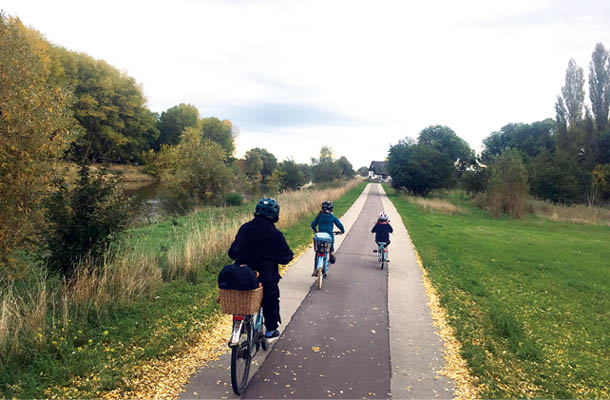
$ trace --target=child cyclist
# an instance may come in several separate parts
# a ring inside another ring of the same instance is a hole
[[[375,233],[375,241],[377,244],[381,242],[385,243],[386,249],[390,243],[390,235],[393,231],[393,229],[389,223],[388,215],[384,212],[381,212],[378,217],[378,219],[376,223],[370,232]]]
[[[334,242],[333,227],[336,225],[342,233],[346,233],[344,227],[337,217],[333,215],[333,203],[330,201],[324,201],[321,206],[321,210],[311,224],[311,226],[314,232],[327,232],[331,237],[332,242],[331,245],[331,249],[329,259],[330,263],[335,263],[334,248]],[[317,272],[314,266],[314,271],[312,276],[316,276]]]
[[[280,295],[278,283],[281,278],[279,274],[279,264],[286,264],[293,259],[293,253],[289,247],[283,235],[274,225],[278,220],[280,207],[274,198],[261,198],[256,205],[253,219],[241,226],[228,252],[229,257],[238,265],[246,264],[259,274],[258,279],[263,288],[262,306],[266,329],[265,337],[269,339],[277,338],[279,334],[277,328],[280,322]]]

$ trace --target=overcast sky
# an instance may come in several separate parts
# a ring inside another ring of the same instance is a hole
[[[44,34],[51,42],[104,60],[135,78],[142,85],[150,109],[159,113],[182,102],[195,105],[203,117],[214,116],[232,121],[238,128],[237,157],[252,147],[266,148],[281,161],[290,156],[298,162],[309,162],[325,144],[333,148],[337,157],[345,155],[355,168],[386,158],[389,146],[407,135],[416,138],[421,130],[430,125],[447,125],[479,152],[482,139],[509,122],[533,122],[554,116],[554,103],[564,81],[568,60],[573,57],[588,76],[588,64],[596,43],[610,47],[610,0],[414,1],[287,1],[283,0],[167,1],[2,0],[1,9]]]

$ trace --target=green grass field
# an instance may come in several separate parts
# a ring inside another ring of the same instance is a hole
[[[555,222],[530,217],[522,220],[494,219],[457,194],[445,199],[461,207],[465,212],[451,215],[423,210],[387,186],[388,195],[400,213],[450,319],[462,348],[462,354],[480,385],[482,398],[610,398],[610,228],[606,227]]]
[[[128,306],[114,308],[101,314],[91,313],[88,320],[71,322],[65,327],[58,321],[54,324],[47,340],[42,340],[39,346],[24,349],[15,357],[0,364],[0,398],[98,398],[103,394],[118,388],[127,396],[131,388],[125,383],[136,365],[155,359],[163,359],[183,351],[201,334],[215,326],[210,322],[219,312],[219,307],[215,300],[217,293],[217,272],[230,260],[225,256],[219,258],[218,264],[204,267],[199,276],[200,282],[196,284],[180,281],[164,283],[154,296],[140,299]],[[197,225],[203,229],[218,210],[207,210],[202,213],[132,230],[127,245],[149,250],[161,258],[169,245],[186,239],[190,227]],[[293,251],[310,245],[312,238],[310,225],[315,213],[304,217],[283,232]],[[339,216],[346,212],[367,185],[363,182],[335,202],[335,214]],[[246,212],[252,214],[253,205],[231,209],[232,213]],[[230,218],[225,209],[224,218]]]

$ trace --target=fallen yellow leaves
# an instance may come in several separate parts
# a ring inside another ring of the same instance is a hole
[[[231,315],[220,314],[205,322],[213,326],[209,331],[201,333],[199,338],[189,349],[168,359],[162,360],[148,360],[144,363],[135,366],[129,375],[124,380],[125,386],[132,390],[127,392],[118,389],[105,393],[101,398],[110,399],[132,399],[136,398],[157,399],[174,399],[183,391],[190,378],[201,366],[218,359],[221,354],[228,351],[226,344],[232,330]],[[308,248],[306,246],[295,251],[295,261]],[[291,264],[280,266],[280,274],[284,273]]]
[[[455,382],[455,394],[457,399],[475,399],[479,398],[479,390],[476,384],[475,378],[470,374],[466,362],[460,355],[461,345],[455,338],[453,332],[453,328],[449,325],[446,310],[440,304],[438,295],[427,276],[427,272],[417,251],[413,245],[419,268],[422,274],[422,279],[425,290],[428,297],[428,305],[431,311],[434,326],[439,327],[439,336],[443,339],[445,366],[439,373],[451,379]]]
[[[165,360],[149,360],[144,364],[136,366],[133,372],[129,377],[125,378],[125,383],[133,390],[125,393],[120,389],[116,389],[103,395],[104,399],[128,399],[139,398],[172,399],[177,397],[190,377],[205,363],[216,360],[220,355],[228,349],[226,343],[231,331],[231,315],[216,315],[211,322],[214,326],[210,331],[202,333],[197,341],[186,352],[178,354]]]

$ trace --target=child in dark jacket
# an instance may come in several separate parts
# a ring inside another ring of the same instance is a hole
[[[375,233],[375,241],[377,244],[384,241],[386,249],[390,245],[390,235],[393,231],[393,229],[389,223],[388,215],[384,212],[381,212],[376,223],[370,232]]]
[[[263,287],[263,294],[262,305],[266,328],[265,337],[270,338],[275,338],[279,336],[278,326],[280,322],[279,301],[280,296],[278,283],[281,278],[279,274],[279,264],[286,264],[292,260],[293,254],[281,232],[273,224],[278,221],[280,206],[273,198],[263,198],[257,203],[253,219],[241,226],[228,252],[229,257],[235,260],[237,264],[246,264],[259,274],[258,278]]]
[[[337,217],[332,214],[333,208],[333,203],[330,201],[324,201],[322,204],[322,209],[312,222],[311,227],[314,232],[327,232],[331,237],[332,242],[329,259],[330,263],[335,263],[334,246],[334,240],[333,227],[336,225],[342,233],[346,233],[344,227]],[[311,276],[315,276],[316,273],[314,265],[314,272]]]

